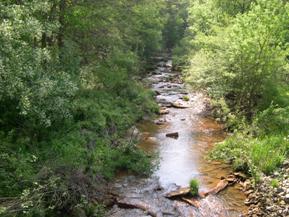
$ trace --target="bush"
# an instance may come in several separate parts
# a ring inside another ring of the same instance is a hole
[[[198,196],[199,186],[199,184],[198,180],[194,179],[193,178],[190,182],[190,192],[192,195],[193,196]]]

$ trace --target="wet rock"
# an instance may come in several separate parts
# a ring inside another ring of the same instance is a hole
[[[165,197],[170,198],[182,196],[188,195],[190,192],[190,188],[188,187],[183,187],[185,188],[180,188],[171,192],[167,193],[165,196]]]
[[[197,208],[201,207],[200,206],[200,203],[197,199],[193,198],[188,198],[182,197],[182,200],[191,205]]]
[[[241,179],[243,181],[244,181],[248,178],[247,177],[244,173],[239,172],[235,172],[237,173],[234,173],[234,176]]]
[[[165,125],[167,123],[166,119],[157,119],[159,120],[155,120],[154,123],[158,125]]]
[[[174,207],[178,212],[179,213],[178,217],[194,217],[196,216],[194,211],[193,207],[189,207],[185,206],[184,205],[182,202],[176,201],[175,200]]]
[[[158,142],[157,138],[153,137],[148,137],[146,140],[153,143],[157,143]]]
[[[218,186],[216,186],[207,192],[206,195],[211,194],[216,194],[225,189],[229,184],[229,182],[225,179],[221,180],[220,181],[217,185]]]
[[[183,109],[191,107],[188,105],[190,104],[180,101],[175,101],[177,102],[173,102],[172,105],[173,107]]]
[[[174,138],[178,138],[179,137],[179,133],[177,132],[173,132],[175,133],[168,133],[167,132],[166,137]]]
[[[118,206],[122,208],[131,209],[135,208],[140,209],[144,211],[150,215],[154,217],[163,217],[162,212],[158,209],[155,207],[151,206],[151,205],[144,202],[140,200],[136,199],[133,199],[125,198],[123,199],[119,199],[117,202]]]
[[[154,91],[157,96],[162,94],[161,93],[161,92],[157,90],[154,90]]]
[[[166,108],[162,108],[159,110],[159,114],[162,115],[169,114],[169,110]]]

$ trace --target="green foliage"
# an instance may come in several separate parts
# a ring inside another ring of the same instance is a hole
[[[187,27],[188,10],[187,9],[188,5],[188,1],[186,0],[182,0],[178,1],[167,1],[166,12],[167,16],[167,20],[163,33],[164,37],[165,47],[171,49],[175,47],[184,36],[186,27]]]
[[[238,133],[216,147],[211,154],[211,157],[215,159],[222,159],[233,163],[233,168],[236,170],[240,170],[246,172],[256,177],[260,172],[267,174],[271,173],[282,164],[289,152],[289,143],[287,138],[282,135],[270,136],[255,138],[251,137]]]
[[[252,1],[242,0],[235,1],[219,0],[215,1],[211,0],[199,1],[190,1],[188,22],[189,26],[186,30],[184,38],[175,50],[174,55],[175,61],[184,69],[186,80],[196,89],[204,90],[212,98],[213,114],[220,121],[224,122],[228,130],[235,133],[215,148],[211,155],[214,158],[223,159],[232,164],[236,170],[244,170],[258,179],[260,172],[271,173],[288,157],[288,107],[289,103],[288,90],[288,43],[289,39],[288,24],[288,15],[289,3],[276,0],[271,1],[261,0]]]
[[[184,97],[183,95],[183,100],[185,101],[189,101],[190,100],[189,96],[185,95]]]
[[[95,185],[101,181],[113,177],[118,170],[126,170],[142,175],[148,175],[152,170],[149,157],[135,146],[136,141],[126,138],[126,131],[146,114],[150,114],[157,111],[158,107],[153,101],[153,94],[145,89],[138,81],[143,72],[149,57],[162,49],[163,31],[167,16],[163,13],[166,6],[165,1],[152,1],[148,0],[132,1],[113,0],[87,1],[49,0],[19,1],[5,0],[0,2],[0,139],[0,196],[7,198],[16,198],[0,206],[0,212],[13,216],[59,216],[76,208],[90,216],[103,216],[103,207],[99,204],[95,204],[93,199],[87,192],[96,193]],[[82,187],[79,183],[88,184]]]
[[[193,196],[198,196],[199,184],[198,180],[194,179],[193,178],[190,182],[190,192],[192,195]]]
[[[271,185],[274,189],[275,188],[279,187],[279,181],[276,179],[272,179],[271,181]]]
[[[216,2],[208,0],[203,2],[195,1],[191,3],[189,21],[190,25],[185,41],[191,41],[191,56],[185,52],[184,56],[189,60],[181,62],[190,63],[186,72],[187,80],[196,88],[206,89],[209,94],[216,98],[224,98],[229,107],[234,112],[238,111],[242,115],[246,115],[250,119],[253,113],[260,109],[266,108],[274,101],[278,103],[288,104],[288,100],[285,101],[280,99],[280,93],[285,86],[284,79],[287,73],[287,45],[288,33],[287,29],[288,15],[287,11],[288,5],[278,1],[259,1],[246,9],[242,14],[232,17],[230,22],[227,21],[227,16],[234,16],[225,11],[236,7],[235,2],[222,1]],[[195,40],[190,40],[193,36]],[[221,5],[227,5],[225,8]]]

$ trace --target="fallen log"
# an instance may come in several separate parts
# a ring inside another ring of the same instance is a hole
[[[145,212],[153,217],[163,217],[163,216],[162,212],[154,207],[153,207],[146,203],[142,201],[134,199],[125,198],[123,199],[118,199],[117,201],[117,205],[122,208],[129,209],[139,209],[145,211]]]

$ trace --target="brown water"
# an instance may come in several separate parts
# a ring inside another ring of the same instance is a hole
[[[229,165],[226,165],[219,162],[210,162],[206,157],[211,148],[218,142],[224,141],[226,135],[223,130],[223,126],[205,115],[207,106],[207,100],[205,96],[200,93],[190,93],[185,86],[179,79],[180,75],[171,71],[171,60],[160,63],[155,72],[145,80],[150,87],[159,94],[156,99],[161,107],[165,107],[170,112],[157,118],[164,122],[162,125],[157,125],[154,120],[148,121],[144,121],[137,126],[141,133],[141,140],[139,144],[141,148],[149,153],[158,153],[159,159],[158,166],[151,178],[142,180],[129,177],[119,180],[118,185],[119,189],[124,197],[131,197],[136,198],[149,204],[153,202],[160,211],[160,216],[165,216],[164,211],[169,207],[171,208],[179,205],[163,198],[162,193],[153,193],[151,187],[156,184],[153,180],[157,179],[163,189],[171,189],[171,186],[176,185],[186,187],[192,178],[198,179],[200,184],[200,190],[207,190],[215,187],[222,177],[226,176],[232,172]],[[173,208],[169,216],[202,216],[207,217],[228,216],[226,217],[240,216],[247,210],[244,204],[245,196],[240,190],[240,186],[236,185],[225,190],[218,195],[208,197],[201,200],[201,206],[199,210],[191,208],[186,205],[182,205],[181,211],[176,212]],[[112,216],[142,216],[140,211],[124,210],[115,207],[115,212]],[[186,106],[188,108],[183,109],[172,107],[172,103],[177,101]],[[176,132],[179,134],[179,138],[168,138],[166,134]],[[151,189],[146,192],[139,189]],[[183,100],[185,95],[187,101]]]

